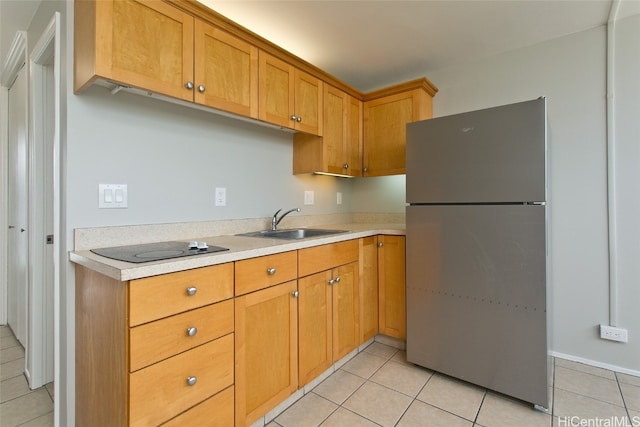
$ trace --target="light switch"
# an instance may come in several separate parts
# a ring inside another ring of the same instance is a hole
[[[215,206],[226,206],[226,188],[220,187],[216,187],[215,190]]]
[[[313,205],[314,203],[314,191],[304,191],[304,205]]]
[[[99,209],[122,208],[128,208],[127,184],[99,184]]]

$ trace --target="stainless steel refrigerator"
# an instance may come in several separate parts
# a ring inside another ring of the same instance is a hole
[[[543,408],[548,408],[548,377],[546,291],[546,99],[540,99],[412,123],[407,125],[407,281],[407,359],[411,362],[528,402]]]

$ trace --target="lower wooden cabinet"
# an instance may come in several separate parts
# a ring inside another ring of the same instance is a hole
[[[405,248],[405,236],[379,235],[378,240],[378,279],[379,301],[379,333],[400,339],[406,339],[406,311]]]
[[[209,412],[210,420],[196,425],[218,425],[209,409],[227,405],[229,389],[233,390],[234,378],[233,264],[224,264],[124,282],[108,277],[82,266],[76,266],[76,426],[149,426],[170,422],[174,425],[189,425],[175,420],[200,420],[203,412]],[[223,417],[228,419],[228,410],[222,408]]]
[[[335,362],[357,347],[359,343],[359,335],[358,262],[353,262],[346,265],[304,277],[299,280],[299,370],[300,386],[303,386],[326,370]]]
[[[295,280],[240,296],[235,298],[235,309],[236,399],[236,426],[248,426],[294,392],[298,386],[297,297],[297,282]]]
[[[359,277],[360,321],[360,343],[363,343],[377,335],[379,326],[378,313],[378,250],[377,246],[378,240],[377,235],[359,239]]]

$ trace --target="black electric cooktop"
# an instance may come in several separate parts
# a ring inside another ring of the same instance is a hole
[[[154,243],[126,246],[92,249],[91,252],[109,258],[121,261],[136,263],[141,263],[183,257],[223,251],[227,251],[228,248],[213,246],[202,247],[202,241],[199,248],[190,248],[190,243],[184,242],[160,242]]]

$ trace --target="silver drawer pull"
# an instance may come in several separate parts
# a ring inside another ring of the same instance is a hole
[[[294,291],[291,293],[294,298],[298,298],[299,296],[299,291],[297,290],[295,291]]]
[[[196,294],[197,292],[197,288],[193,286],[189,287],[186,290],[187,295],[192,296]]]
[[[340,277],[336,277],[335,279],[335,283],[340,283],[341,279]]]
[[[276,269],[272,267],[267,269],[267,273],[270,275],[275,275],[276,271]]]
[[[198,330],[196,327],[191,327],[187,328],[187,335],[191,337],[195,336],[197,334]]]
[[[330,279],[329,281],[328,279],[328,284],[331,285],[333,285],[335,283],[335,279]]]
[[[197,377],[193,376],[189,376],[188,378],[187,376],[187,384],[190,386],[194,386],[197,382]]]

